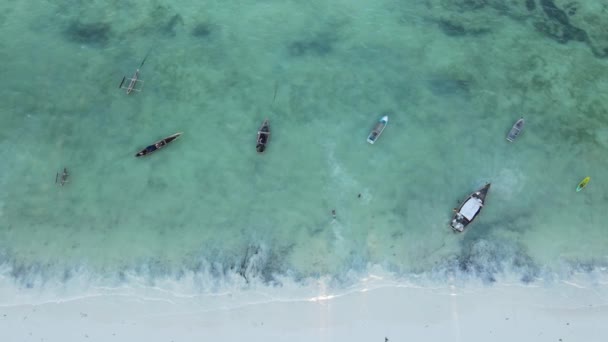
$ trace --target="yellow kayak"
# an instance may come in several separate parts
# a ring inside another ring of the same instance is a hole
[[[577,192],[581,191],[582,189],[586,187],[591,178],[590,177],[586,177],[579,183],[576,189]]]

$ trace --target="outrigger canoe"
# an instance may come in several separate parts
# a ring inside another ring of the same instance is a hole
[[[523,118],[519,118],[512,127],[508,134],[506,138],[509,142],[513,142],[520,134],[522,131],[524,127],[525,122]]]
[[[269,120],[265,119],[258,131],[257,136],[256,149],[258,153],[263,153],[265,150],[270,138],[271,133],[270,131]]]
[[[59,183],[62,186],[69,182],[68,181],[69,174],[66,167],[65,169],[65,166],[62,173],[56,173],[56,176],[55,183]]]
[[[161,140],[160,140],[153,144],[148,146],[136,154],[135,156],[138,157],[144,156],[156,151],[164,147],[178,138],[182,133],[176,133]]]
[[[586,187],[589,182],[591,178],[590,177],[586,177],[579,183],[576,189],[577,192],[581,191],[582,189]]]
[[[455,213],[451,223],[452,229],[456,232],[463,232],[464,230],[479,214],[484,205],[485,199],[491,184],[487,183],[484,187],[470,194],[460,207],[454,209]]]
[[[377,139],[379,138],[386,126],[388,122],[388,116],[385,115],[378,121],[370,133],[367,138],[367,142],[371,144],[374,144]]]

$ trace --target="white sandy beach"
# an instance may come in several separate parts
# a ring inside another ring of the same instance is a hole
[[[586,288],[563,283],[552,288],[511,286],[481,287],[477,289],[434,289],[391,286],[359,291],[333,297],[328,294],[291,301],[278,299],[258,300],[254,303],[233,295],[209,297],[183,297],[166,294],[162,296],[156,295],[101,295],[34,305],[5,306],[0,308],[0,340],[4,342],[43,341],[248,341],[384,341],[385,337],[393,341],[604,341],[608,333],[608,290],[604,287]],[[217,309],[205,309],[211,306]]]

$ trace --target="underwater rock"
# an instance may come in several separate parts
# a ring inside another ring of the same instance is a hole
[[[439,22],[439,26],[444,33],[449,36],[461,36],[466,34],[466,32],[463,26],[459,25],[447,20],[440,20]]]
[[[583,30],[574,26],[570,23],[568,15],[562,9],[558,8],[552,0],[540,0],[541,7],[548,20],[538,22],[534,24],[535,28],[556,40],[558,42],[564,44],[571,40],[583,42],[588,41],[587,33]]]
[[[183,17],[169,6],[157,5],[151,12],[147,21],[140,26],[140,29],[147,33],[158,33],[169,36],[175,36],[179,25],[183,26],[184,22]]]
[[[605,34],[605,29],[608,25],[608,16],[606,16],[604,11],[598,10],[596,3],[589,1],[582,1],[578,2],[570,0],[553,0],[553,5],[562,11],[563,15],[559,15],[562,20],[566,17],[570,26],[578,29],[585,33],[585,41],[589,46],[596,57],[603,58],[608,57],[608,35]]]
[[[538,30],[560,43],[564,44],[570,41],[584,42],[589,46],[596,57],[604,58],[608,56],[608,37],[604,34],[603,29],[608,23],[608,19],[596,10],[595,4],[588,2],[583,2],[579,3],[568,0],[539,0],[540,6],[539,12],[545,19],[537,21],[533,26]]]
[[[456,1],[442,0],[428,0],[429,8],[443,8],[441,13],[436,15],[435,19],[444,33],[451,36],[463,36],[469,34],[480,34],[492,31],[491,23],[497,15],[511,18],[522,25],[528,25],[529,20],[533,18],[533,28],[558,43],[565,44],[571,41],[582,42],[588,45],[595,56],[602,58],[608,57],[608,36],[604,32],[604,27],[608,26],[608,16],[603,15],[603,11],[599,10],[596,3],[587,1],[557,0],[485,0],[474,1],[460,0]]]
[[[233,270],[239,275],[249,284],[254,277],[260,280],[265,284],[270,285],[276,285],[280,284],[275,276],[286,273],[284,264],[286,257],[292,250],[294,245],[291,245],[279,247],[275,249],[271,249],[258,245],[250,245],[246,247],[244,254],[237,263],[235,263],[229,268]]]
[[[212,32],[212,27],[210,24],[206,23],[199,23],[192,29],[191,34],[195,37],[200,38],[204,38],[209,36]]]
[[[564,44],[570,41],[584,42],[590,47],[594,55],[598,57],[604,57],[608,56],[608,39],[603,32],[603,28],[608,24],[608,19],[601,16],[592,3],[586,2],[579,3],[568,0],[527,0],[525,3],[526,9],[540,16],[533,25],[536,30],[544,34],[559,43]],[[582,11],[585,15],[580,15]]]
[[[463,23],[459,23],[454,21],[444,19],[440,19],[438,23],[440,28],[446,35],[451,36],[479,35],[490,32],[489,28],[469,27],[465,27]]]
[[[564,6],[564,10],[568,15],[569,16],[573,16],[577,13],[578,5],[577,3],[569,3]]]
[[[331,44],[327,41],[314,41],[297,41],[292,43],[289,47],[289,51],[290,55],[295,56],[301,56],[306,54],[323,55],[329,54],[332,50]]]
[[[539,0],[544,13],[551,19],[560,23],[567,26],[570,25],[568,18],[565,12],[560,9],[554,4],[553,0]]]
[[[526,8],[530,11],[534,11],[536,9],[536,5],[535,0],[526,0]]]
[[[176,27],[178,24],[182,24],[182,26],[184,22],[182,16],[178,14],[174,14],[164,26],[162,31],[172,36],[176,36]]]
[[[464,96],[469,95],[470,91],[470,81],[458,79],[440,78],[436,78],[428,81],[429,88],[433,94],[440,96],[451,95]]]
[[[533,25],[537,30],[552,38],[559,43],[564,44],[571,40],[583,42],[587,40],[587,36],[586,32],[570,25],[561,25],[554,22],[537,22]]]
[[[290,43],[288,47],[288,51],[290,55],[296,57],[306,55],[312,55],[323,56],[327,55],[333,51],[334,45],[337,40],[333,34],[318,34],[313,37],[308,39],[298,40]]]
[[[487,20],[492,16],[497,15],[482,8],[488,6],[488,1],[467,1],[445,2],[441,0],[429,0],[439,3],[431,5],[446,9],[436,13],[431,12],[434,17],[432,20],[436,22],[440,30],[445,34],[452,37],[471,36],[479,35],[488,33],[492,31],[491,20]]]
[[[488,0],[459,0],[453,2],[463,10],[475,10],[480,9],[484,7],[488,4]]]
[[[83,23],[79,21],[73,21],[65,31],[66,36],[73,41],[80,44],[85,44],[93,46],[103,46],[107,44],[110,38],[111,30],[110,25],[102,22],[90,23]]]
[[[531,256],[528,255],[524,247],[516,242],[504,240],[498,241],[494,236],[489,239],[481,238],[470,239],[463,241],[462,248],[459,254],[453,258],[451,263],[443,266],[450,270],[449,273],[456,271],[458,273],[478,278],[487,283],[491,283],[495,282],[497,277],[505,273],[514,273],[520,275],[520,280],[524,283],[528,284],[534,282],[540,275],[540,269]]]

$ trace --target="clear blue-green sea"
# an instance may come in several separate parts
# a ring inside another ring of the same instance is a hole
[[[85,293],[95,287],[127,287],[135,280],[148,286],[186,282],[189,293],[218,293],[228,288],[296,286],[324,278],[334,291],[357,286],[360,278],[379,270],[396,281],[427,286],[475,282],[490,286],[504,281],[545,286],[574,278],[590,286],[606,286],[608,267],[608,57],[608,42],[602,37],[606,10],[600,2],[435,0],[325,1],[61,1],[52,2],[4,1],[0,6],[0,289],[0,303],[13,303],[13,293]],[[460,235],[449,229],[453,207],[487,182],[493,183],[480,216]],[[176,132],[184,132],[177,141],[143,159],[133,157],[138,150]],[[266,151],[259,155],[255,149],[257,129],[267,117],[273,133]],[[146,57],[139,75],[141,91],[128,94],[118,86],[125,75],[127,82]],[[365,140],[380,116],[389,115],[389,124],[374,146]],[[519,117],[527,121],[522,134],[511,144],[504,138]],[[70,174],[64,187],[55,183],[56,175],[65,167]],[[588,175],[592,181],[579,193],[574,189]]]

